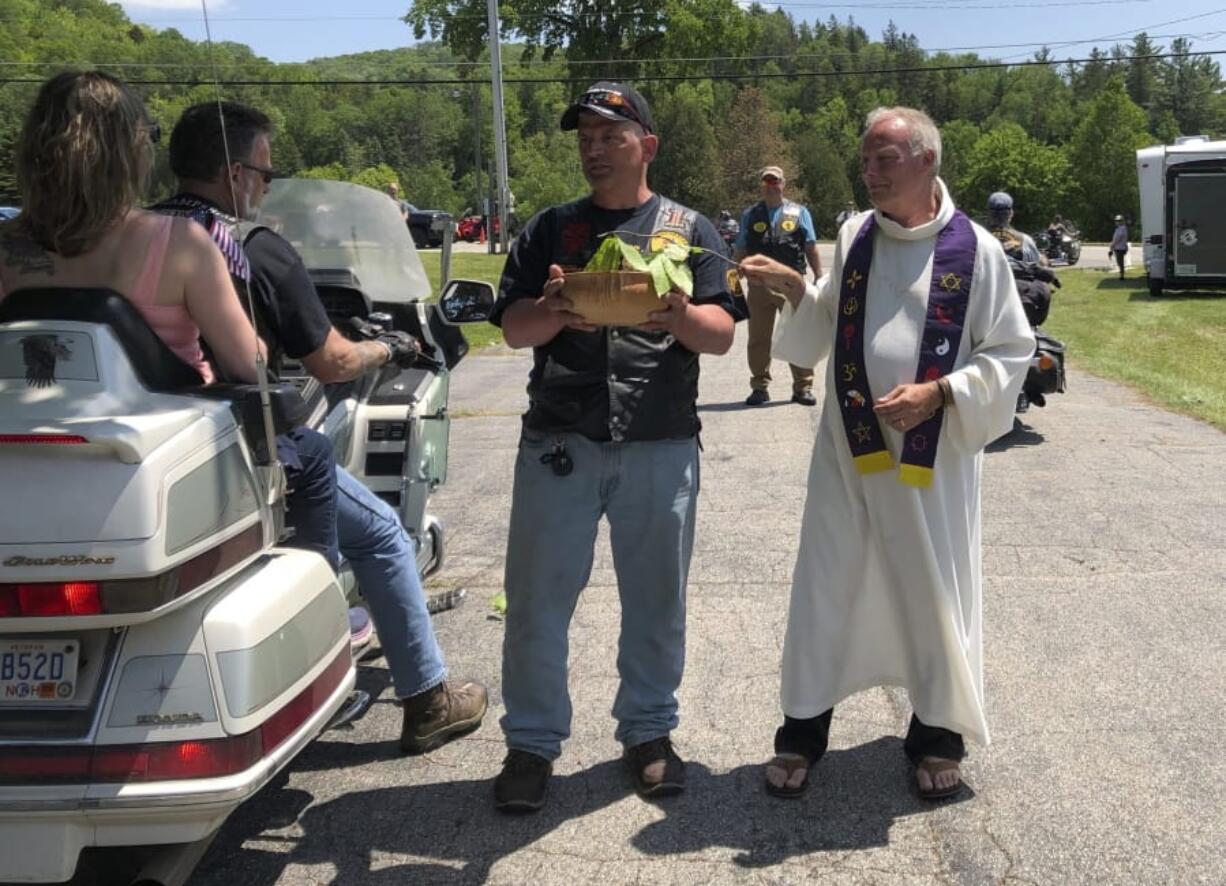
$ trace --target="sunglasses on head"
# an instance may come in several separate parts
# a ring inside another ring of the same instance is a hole
[[[616,111],[619,115],[637,123],[650,132],[650,128],[644,123],[630,102],[620,93],[610,90],[591,90],[583,95],[579,104],[591,107],[601,107]]]
[[[275,170],[261,167],[244,162],[239,163],[244,168],[256,172],[261,175],[264,184],[268,185],[280,175]]]

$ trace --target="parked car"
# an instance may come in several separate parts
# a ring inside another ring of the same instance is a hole
[[[478,242],[487,239],[487,233],[485,229],[485,218],[478,214],[470,214],[461,218],[456,227],[456,238],[469,242]],[[494,216],[492,227],[496,234],[500,229],[500,220]]]
[[[20,213],[20,209],[16,207],[6,206],[0,206],[0,221],[8,221],[16,218]]]
[[[441,246],[443,242],[445,233],[453,222],[452,214],[439,210],[421,210],[410,203],[405,203],[409,211],[408,224],[416,248],[431,248]]]

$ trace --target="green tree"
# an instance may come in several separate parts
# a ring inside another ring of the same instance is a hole
[[[1183,134],[1201,134],[1207,129],[1213,118],[1213,101],[1215,93],[1221,88],[1220,68],[1210,57],[1193,55],[1190,42],[1185,38],[1176,38],[1171,45],[1172,58],[1165,63],[1161,74],[1160,109],[1171,111]]]
[[[712,124],[715,100],[710,85],[684,83],[671,93],[660,94],[653,106],[653,114],[660,136],[660,152],[650,168],[650,181],[653,189],[709,215],[727,207],[716,205],[711,183],[717,174],[717,155],[716,132]]]
[[[516,198],[515,205],[516,215],[520,221],[525,221],[544,208],[576,199],[589,190],[582,174],[574,133],[562,133],[555,128],[551,133],[538,132],[525,139],[512,160],[516,171],[511,180],[511,188]]]
[[[952,120],[940,128],[942,140],[942,161],[941,176],[951,190],[956,202],[963,202],[962,194],[966,187],[965,173],[972,149],[982,133],[979,127],[967,120]]]
[[[1161,53],[1162,47],[1151,42],[1146,32],[1141,32],[1135,36],[1127,51],[1131,59],[1127,64],[1125,79],[1128,95],[1133,102],[1147,111],[1151,109],[1157,97],[1159,86],[1159,60],[1145,57]]]
[[[816,133],[809,133],[801,138],[797,150],[799,169],[797,179],[798,190],[807,195],[807,203],[819,238],[830,238],[836,233],[835,218],[847,201],[853,199],[853,189],[847,174],[846,161],[836,145]]]
[[[1122,76],[1110,78],[1101,93],[1089,106],[1069,145],[1068,151],[1075,183],[1079,219],[1087,235],[1104,239],[1112,232],[1112,217],[1115,213],[1136,216],[1139,208],[1135,150],[1153,141],[1146,131],[1145,112],[1127,97]]]
[[[779,165],[790,179],[795,177],[795,165],[790,147],[783,138],[775,113],[769,107],[761,90],[751,87],[741,90],[716,134],[717,153],[716,179],[709,184],[719,207],[739,209],[760,199],[759,171],[766,165]],[[805,195],[792,188],[791,197],[802,202]]]
[[[1072,184],[1067,157],[1061,149],[1046,145],[1031,137],[1016,123],[1003,123],[981,136],[972,147],[960,174],[958,199],[966,210],[979,213],[985,206],[988,195],[996,191],[1007,191],[1015,201],[1015,226],[1034,228],[1064,209],[1064,202]]]

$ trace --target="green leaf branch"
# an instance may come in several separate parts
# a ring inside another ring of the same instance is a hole
[[[693,254],[710,253],[734,267],[738,264],[719,252],[698,246],[685,246],[672,242],[666,242],[662,248],[644,257],[642,250],[620,238],[624,236],[652,239],[655,235],[630,231],[614,230],[601,235],[604,239],[585,267],[586,272],[613,272],[627,269],[650,274],[656,295],[661,297],[673,288],[691,297],[693,291],[693,274],[688,264],[689,256]]]

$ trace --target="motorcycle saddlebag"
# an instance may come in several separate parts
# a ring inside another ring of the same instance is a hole
[[[1063,393],[1066,389],[1065,370],[1065,347],[1064,343],[1046,334],[1040,329],[1035,329],[1036,351],[1029,368],[1023,389],[1032,400],[1036,399],[1033,394]]]

